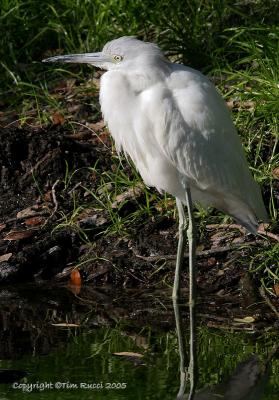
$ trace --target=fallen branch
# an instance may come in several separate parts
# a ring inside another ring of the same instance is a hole
[[[199,257],[206,257],[210,255],[213,255],[221,253],[235,250],[239,250],[245,247],[257,245],[259,244],[259,241],[250,241],[252,242],[247,242],[240,245],[238,244],[234,245],[230,245],[222,247],[218,247],[211,249],[201,251],[197,251],[196,256]],[[136,257],[137,257],[146,261],[155,261],[164,259],[167,260],[174,260],[176,259],[176,255],[164,255],[148,256],[144,256],[137,254],[134,249],[133,252]],[[189,253],[185,253],[183,258],[187,258],[189,257]]]
[[[260,229],[259,228],[258,233],[264,236],[266,236],[275,240],[278,242],[279,242],[279,235],[277,235],[273,233]]]
[[[247,230],[240,225],[236,224],[210,224],[205,226],[207,227],[205,228],[212,229],[238,229],[241,233],[245,234]],[[261,225],[263,225],[262,223],[259,228],[258,231],[259,234],[273,239],[279,242],[279,235],[266,231]]]

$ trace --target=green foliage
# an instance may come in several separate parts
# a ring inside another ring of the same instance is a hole
[[[199,0],[174,1],[162,0],[133,1],[125,0],[108,0],[104,2],[100,0],[63,0],[58,2],[53,0],[42,3],[35,0],[1,0],[0,15],[0,57],[4,76],[8,82],[2,81],[3,85],[15,83],[25,80],[30,76],[34,77],[42,70],[39,65],[28,65],[35,61],[39,61],[49,53],[91,51],[99,48],[107,41],[118,36],[135,34],[142,38],[149,38],[157,41],[171,54],[195,67],[209,70],[212,65],[233,60],[239,56],[229,48],[226,29],[242,26],[244,30],[249,27],[262,26],[273,26],[278,23],[279,7],[277,0],[262,0],[236,3],[230,0],[215,0],[210,2]]]

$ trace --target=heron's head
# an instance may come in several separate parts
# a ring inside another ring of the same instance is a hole
[[[125,36],[106,43],[102,51],[101,52],[93,53],[73,54],[56,56],[43,60],[43,62],[81,63],[87,63],[106,70],[117,69],[130,69],[134,67],[138,67],[140,65],[152,64],[160,59],[163,61],[164,57],[158,46],[152,43],[144,42],[139,40],[134,37]]]

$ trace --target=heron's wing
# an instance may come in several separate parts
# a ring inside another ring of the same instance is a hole
[[[148,114],[154,130],[154,139],[161,152],[179,172],[197,193],[206,192],[208,196],[216,200],[212,205],[218,207],[218,197],[226,194],[248,204],[254,214],[261,218],[266,216],[259,190],[250,173],[239,138],[237,134],[228,111],[223,100],[214,87],[202,74],[182,66],[177,68],[174,63],[174,69],[164,88],[158,87],[156,100],[150,96],[146,96],[145,112]],[[219,207],[233,215],[227,206]],[[237,208],[237,202],[232,207]]]
[[[202,189],[215,188],[216,190],[233,189],[238,187],[244,173],[250,175],[241,144],[223,100],[209,81],[203,75],[191,71],[179,71],[175,73],[169,83],[172,96],[163,100],[162,104],[164,119],[163,123],[165,152],[180,172],[185,174],[189,179],[194,181],[198,188]],[[156,135],[160,135],[160,131],[156,131]]]

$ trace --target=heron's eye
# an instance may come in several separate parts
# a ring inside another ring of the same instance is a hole
[[[119,62],[122,61],[123,57],[119,55],[113,55],[113,59],[115,62]]]

